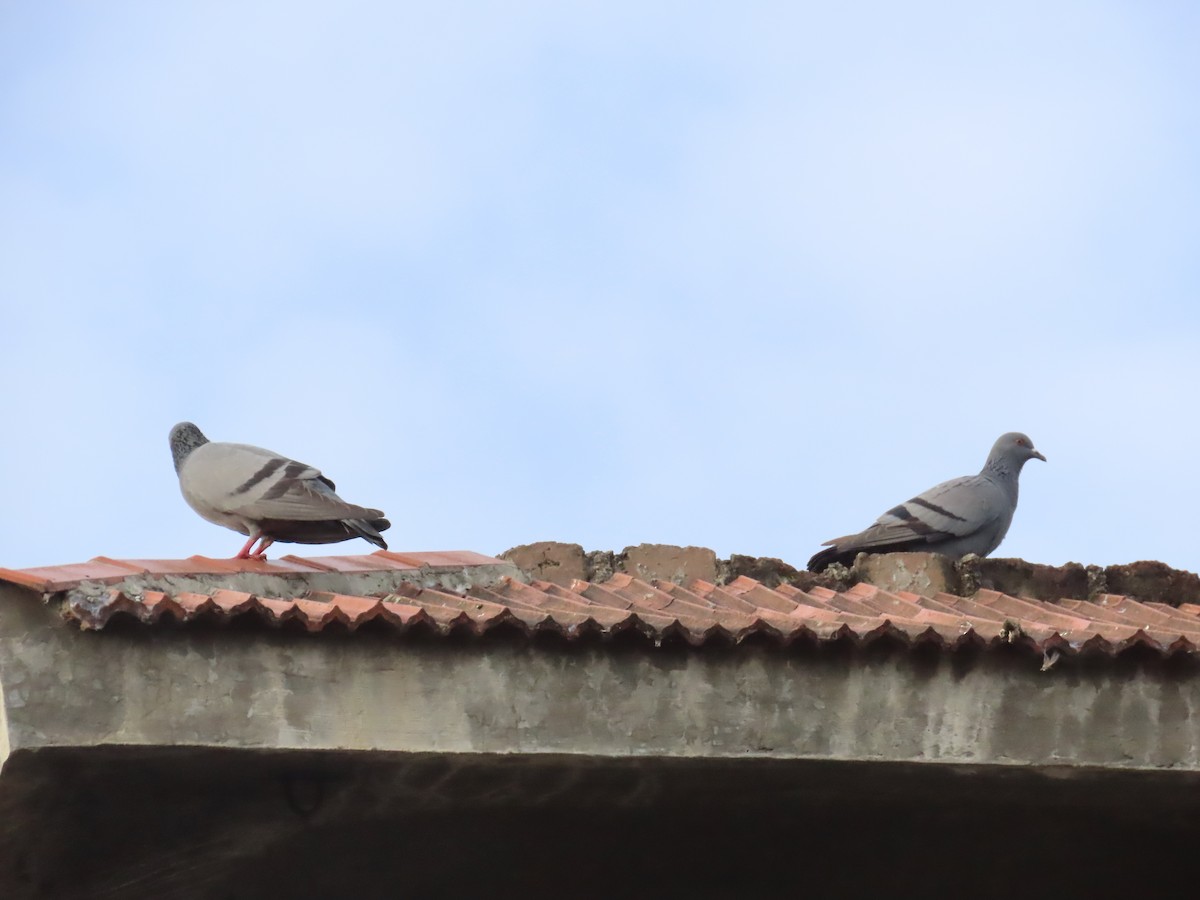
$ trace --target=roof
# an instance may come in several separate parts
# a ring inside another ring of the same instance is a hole
[[[848,640],[862,645],[887,637],[909,645],[926,644],[948,649],[1015,643],[1043,654],[1048,667],[1063,653],[1097,652],[1112,656],[1136,645],[1164,655],[1200,653],[1200,605],[1185,602],[1177,607],[1110,594],[1049,602],[980,589],[969,598],[946,593],[927,596],[860,583],[844,590],[783,584],[773,587],[743,575],[723,585],[695,577],[680,583],[617,572],[601,581],[575,580],[566,585],[530,579],[509,563],[471,552],[401,553],[381,551],[364,556],[286,557],[275,560],[118,560],[100,557],[81,564],[18,570],[0,569],[0,580],[30,589],[61,603],[64,616],[86,629],[103,629],[117,616],[153,626],[166,621],[226,623],[236,619],[277,627],[291,623],[320,634],[335,623],[351,632],[372,621],[400,632],[419,627],[441,636],[458,631],[482,635],[500,626],[512,626],[527,634],[549,631],[571,640],[633,632],[659,643],[677,638],[697,647],[712,642],[739,643],[756,634],[779,644]]]

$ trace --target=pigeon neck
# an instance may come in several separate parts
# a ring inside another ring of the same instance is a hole
[[[209,442],[206,437],[199,433],[179,435],[171,444],[174,468],[178,474],[185,460],[196,448]]]
[[[1018,491],[1018,480],[1022,463],[1017,463],[1004,455],[989,458],[980,474],[1001,486],[1015,501]]]

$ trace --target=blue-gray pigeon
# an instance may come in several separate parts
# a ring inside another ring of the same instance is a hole
[[[808,569],[818,573],[834,562],[851,565],[859,552],[882,553],[904,551],[937,553],[956,558],[969,554],[986,556],[997,548],[1007,533],[1017,505],[1019,474],[1028,459],[1046,460],[1025,434],[1012,432],[1002,435],[995,443],[979,475],[961,477],[940,484],[883,514],[867,530],[825,542],[825,548],[809,560]]]

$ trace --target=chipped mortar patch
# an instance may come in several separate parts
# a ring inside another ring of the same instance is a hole
[[[246,572],[194,575],[131,575],[116,583],[84,582],[69,592],[73,599],[97,602],[116,590],[131,596],[139,596],[147,591],[160,591],[172,596],[186,592],[208,594],[219,589],[239,591],[262,597],[303,597],[312,592],[325,592],[363,596],[381,596],[392,593],[402,584],[461,593],[472,587],[490,587],[505,578],[528,582],[528,576],[515,565],[505,563],[497,565],[462,566],[422,566],[415,569],[389,570],[370,572],[313,572],[277,574]]]

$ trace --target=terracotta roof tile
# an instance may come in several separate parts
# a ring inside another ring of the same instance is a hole
[[[352,573],[373,572],[398,569],[410,569],[415,567],[403,561],[381,556],[380,557],[348,555],[344,556],[328,556],[308,559],[307,563],[311,566],[327,572]],[[292,562],[295,557],[285,557],[282,562]]]
[[[42,591],[59,590],[76,587],[86,581],[93,582],[113,582],[121,580],[132,574],[138,574],[145,570],[135,565],[125,565],[102,558],[98,558],[89,562],[69,565],[41,567],[15,571],[0,568],[0,579],[11,581]]]
[[[447,570],[500,564],[498,560],[468,552],[398,553],[382,551],[365,556],[285,557],[273,561],[215,560],[197,556],[186,560],[116,560],[100,557],[87,563],[22,570],[0,570],[0,580],[54,596],[62,595],[65,614],[85,628],[102,629],[114,615],[126,615],[151,626],[165,616],[184,622],[206,618],[218,622],[248,617],[277,628],[291,621],[317,633],[336,623],[351,631],[375,620],[401,631],[421,624],[442,635],[461,628],[480,634],[505,623],[527,632],[552,630],[572,639],[591,632],[604,637],[633,629],[657,643],[675,637],[697,646],[716,639],[738,642],[759,633],[779,642],[849,640],[862,645],[887,636],[908,644],[932,643],[945,648],[1013,643],[1037,651],[1117,653],[1131,646],[1145,646],[1161,654],[1200,653],[1200,605],[1169,606],[1106,593],[1089,601],[1069,599],[1054,603],[983,590],[968,598],[941,593],[931,598],[860,584],[841,592],[817,586],[805,592],[788,584],[773,588],[743,575],[723,587],[697,578],[681,585],[618,573],[602,583],[576,581],[567,587],[543,581],[528,583],[509,577],[457,590],[399,579],[390,591],[371,596],[306,588],[305,575],[345,574],[347,584],[357,576],[407,572],[424,566]],[[297,596],[264,596],[220,586],[221,577],[230,573],[286,575]],[[136,589],[130,575],[173,576],[162,583],[212,584],[212,590]]]
[[[399,562],[403,562],[415,567],[425,566],[438,567],[447,567],[489,565],[499,561],[494,558],[470,551],[427,551],[411,553],[398,553],[387,551],[378,551],[370,556],[375,557],[392,558]]]

